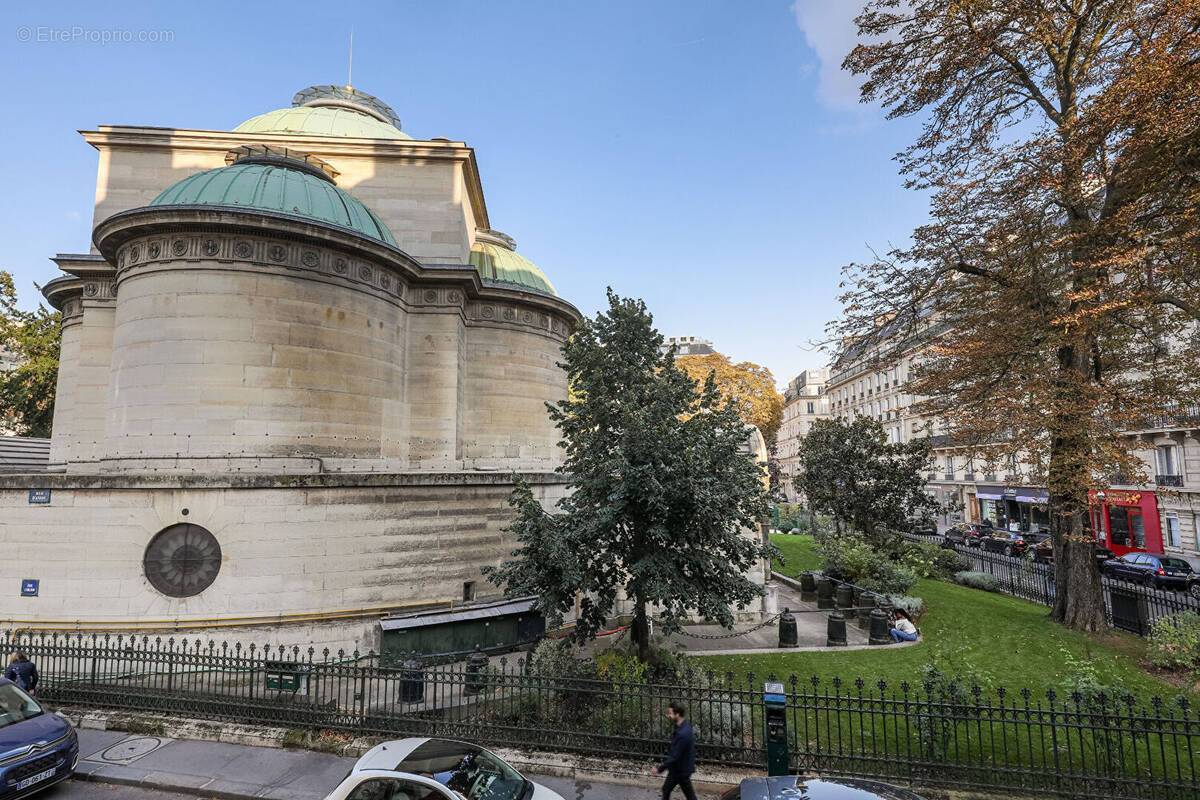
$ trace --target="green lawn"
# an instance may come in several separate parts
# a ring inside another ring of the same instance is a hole
[[[786,575],[797,576],[804,570],[815,570],[820,568],[820,559],[816,549],[813,537],[805,535],[773,534],[770,539],[776,546],[784,557],[786,563],[781,564],[777,559],[772,560],[772,569]]]
[[[919,682],[923,666],[935,658],[947,672],[975,676],[985,688],[1060,690],[1085,663],[1093,666],[1101,684],[1117,687],[1141,697],[1177,695],[1178,689],[1144,672],[1139,665],[1146,645],[1140,638],[1123,634],[1089,636],[1069,630],[1047,618],[1047,608],[1015,598],[934,580],[921,580],[911,593],[923,598],[928,610],[919,622],[924,641],[910,647],[834,652],[800,652],[744,656],[699,657],[699,661],[721,672],[732,670],[740,676],[750,671],[761,677],[772,672],[779,676],[798,675],[803,681],[815,675],[825,683],[837,675],[847,682],[860,677],[872,684],[881,679],[896,687],[902,681]],[[776,535],[771,538],[788,560],[786,574],[817,567],[811,536]]]

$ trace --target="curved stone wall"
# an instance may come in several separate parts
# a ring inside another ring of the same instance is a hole
[[[107,455],[115,459],[150,459],[311,455],[382,458],[398,456],[402,438],[405,319],[398,299],[399,281],[379,267],[338,251],[265,237],[213,236],[142,237],[126,243],[119,251],[118,297],[114,335]]]

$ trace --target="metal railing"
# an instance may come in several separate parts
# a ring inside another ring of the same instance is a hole
[[[1114,627],[1143,636],[1149,635],[1152,623],[1159,618],[1190,611],[1200,614],[1200,600],[1186,592],[1155,588],[1103,576],[1101,582],[1107,619]],[[1055,594],[1054,569],[1052,564],[1035,562],[1027,556],[1009,556],[984,550],[980,547],[972,547],[955,544],[949,547],[970,560],[972,570],[990,574],[997,580],[997,589],[1003,593],[1047,606],[1053,606]],[[928,537],[923,537],[903,532],[896,532],[904,538],[916,542],[929,541]]]
[[[6,652],[20,646],[37,664],[42,676],[38,694],[49,702],[352,733],[363,737],[449,736],[497,746],[648,760],[661,758],[670,740],[665,710],[670,700],[683,700],[695,727],[701,764],[761,769],[765,754],[761,677],[752,674],[676,671],[647,674],[641,668],[605,673],[591,661],[555,660],[554,670],[539,659],[503,659],[438,665],[384,664],[377,655],[221,644],[189,640],[18,633],[0,636]],[[809,679],[785,677],[792,769],[804,773],[881,778],[902,784],[1014,791],[1080,798],[1166,799],[1197,796],[1200,791],[1200,717],[1188,699],[1140,701],[1129,695],[990,690],[937,676],[922,684]]]
[[[1161,487],[1169,487],[1182,488],[1184,483],[1182,474],[1155,474],[1155,483]]]

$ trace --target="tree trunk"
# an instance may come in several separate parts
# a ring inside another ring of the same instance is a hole
[[[1085,430],[1087,423],[1078,419],[1078,410],[1071,398],[1087,380],[1088,350],[1083,339],[1060,347],[1058,354],[1059,368],[1054,399],[1048,479],[1052,543],[1055,556],[1055,593],[1052,617],[1076,630],[1095,632],[1106,630],[1107,624],[1102,589],[1095,560],[1093,535],[1083,524],[1088,511],[1088,488],[1092,483],[1092,453]]]
[[[631,627],[631,637],[637,648],[637,659],[643,663],[648,663],[650,653],[649,628],[645,600],[638,599],[635,603],[635,612]]]

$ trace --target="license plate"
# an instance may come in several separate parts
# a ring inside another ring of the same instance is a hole
[[[56,768],[52,768],[48,770],[25,779],[21,781],[17,784],[17,790],[21,790],[41,782],[53,776],[56,772]]]

